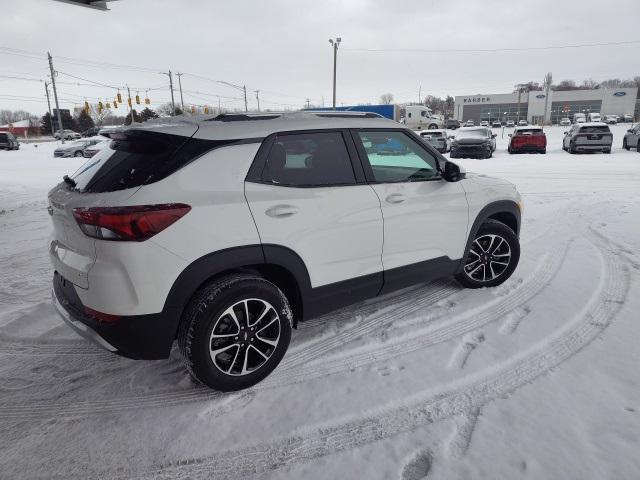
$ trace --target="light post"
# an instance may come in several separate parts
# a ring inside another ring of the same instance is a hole
[[[243,92],[244,98],[245,112],[248,112],[248,107],[246,91],[246,85],[240,86],[242,85],[238,85],[228,82],[219,80],[215,82],[234,88],[239,91]]]
[[[342,38],[338,37],[334,40],[329,38],[329,42],[333,49],[333,55],[334,53],[333,60],[333,110],[337,109],[336,108],[336,77],[337,57],[337,53],[340,42],[341,44],[341,39]]]

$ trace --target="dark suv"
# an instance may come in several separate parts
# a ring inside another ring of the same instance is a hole
[[[447,119],[445,123],[445,128],[447,129],[454,130],[461,127],[459,126],[461,126],[459,121],[455,119]]]
[[[9,150],[18,150],[20,145],[18,140],[12,133],[8,132],[0,132],[0,149]]]

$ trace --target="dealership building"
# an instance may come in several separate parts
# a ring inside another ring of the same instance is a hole
[[[549,123],[557,124],[561,118],[566,117],[572,118],[574,113],[585,113],[596,112],[602,115],[615,114],[621,117],[625,114],[635,115],[638,89],[634,88],[617,88],[615,89],[603,89],[560,91],[549,91],[548,98],[544,91],[535,91],[519,93],[466,95],[455,97],[454,116],[457,120],[463,121],[472,120],[477,124],[483,120],[491,121],[498,120],[502,121],[511,120],[516,121],[525,119],[534,124]]]

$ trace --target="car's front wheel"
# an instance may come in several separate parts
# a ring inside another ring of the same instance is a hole
[[[178,337],[178,343],[187,369],[194,379],[214,389],[222,391],[233,391],[251,387],[263,379],[276,368],[287,350],[291,335],[292,315],[287,298],[276,285],[258,276],[239,274],[217,279],[200,289],[193,297],[183,316]]]
[[[77,151],[74,153],[74,157],[82,157],[83,155],[82,151]]]
[[[627,142],[626,138],[624,138],[623,141],[623,149],[628,150],[630,150],[630,148]]]
[[[518,238],[515,232],[505,224],[495,220],[488,220],[480,228],[471,242],[465,257],[462,270],[455,276],[459,283],[468,288],[492,287],[499,285],[509,278],[517,266],[520,254],[520,247]]]

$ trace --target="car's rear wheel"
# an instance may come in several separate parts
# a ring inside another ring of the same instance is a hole
[[[625,137],[623,140],[623,149],[628,150],[630,150],[630,148],[628,144],[627,145],[627,141]]]
[[[276,368],[287,350],[291,335],[292,315],[287,298],[276,285],[260,277],[250,275],[238,274],[214,280],[195,294],[183,316],[178,337],[178,341],[187,371],[199,382],[219,391],[233,391],[251,387],[263,379]]]
[[[77,151],[74,153],[74,157],[82,157],[83,155],[81,151]]]
[[[428,129],[437,129],[438,127],[438,125],[434,124],[430,124],[428,127]]]
[[[489,220],[480,227],[471,243],[464,259],[464,264],[461,271],[455,276],[459,283],[468,288],[490,287],[499,285],[509,278],[517,266],[520,254],[520,247],[518,238],[515,232],[506,225],[496,220]]]
[[[573,144],[573,143],[570,143],[569,149],[569,153],[574,154],[578,152]]]

